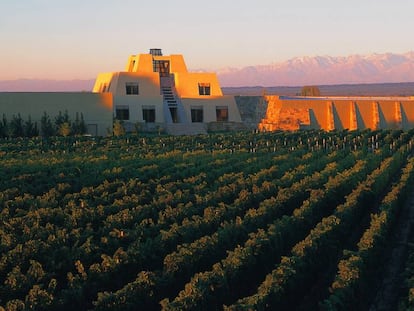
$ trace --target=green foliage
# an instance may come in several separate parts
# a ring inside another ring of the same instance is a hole
[[[45,111],[41,119],[41,129],[40,131],[42,136],[47,138],[55,135],[55,130],[53,126],[50,118],[47,114]]]
[[[3,113],[3,118],[0,122],[0,138],[4,138],[8,137],[17,138],[28,137],[30,138],[38,136],[39,132],[37,127],[37,123],[33,123],[31,119],[30,114],[26,121],[23,120],[20,114],[16,115],[13,115],[12,119],[9,124],[5,115]]]
[[[351,297],[371,297],[378,279],[372,277],[377,270],[375,261],[387,252],[386,239],[395,232],[393,225],[411,184],[414,161],[410,157],[413,145],[412,132],[383,131],[263,133],[246,132],[185,137],[132,135],[101,138],[80,136],[81,114],[70,126],[72,137],[26,138],[0,140],[0,284],[0,305],[7,310],[160,310],[165,310],[316,309],[319,303],[328,309],[356,306]],[[53,125],[45,112],[43,123]],[[59,120],[65,120],[65,115],[60,113]]]
[[[301,90],[301,96],[320,96],[321,94],[319,88],[316,86],[303,86]]]
[[[32,289],[31,288],[25,299],[25,306],[30,310],[47,310],[50,305],[52,304],[53,300],[53,295],[52,295],[45,290],[44,290],[38,285],[34,285]]]
[[[10,132],[10,136],[14,138],[20,137],[24,137],[24,128],[23,121],[20,114],[16,115],[13,115],[12,119],[10,122],[9,128]]]
[[[13,138],[31,138],[39,136],[39,134],[46,138],[52,137],[57,135],[64,136],[74,135],[76,136],[85,134],[87,130],[86,125],[83,118],[83,114],[76,113],[76,119],[72,123],[66,110],[65,113],[60,112],[53,122],[48,114],[44,112],[40,121],[40,128],[39,130],[37,122],[33,122],[30,114],[26,120],[23,119],[20,114],[15,115],[14,114],[9,122],[3,113],[3,118],[0,122],[0,138],[12,137]]]
[[[30,114],[26,122],[25,120],[24,129],[24,136],[30,138],[35,137],[39,135],[39,131],[37,127],[37,123],[33,123],[31,119],[31,118]]]
[[[79,113],[76,113],[76,116],[74,122],[72,122],[72,126],[71,131],[73,135],[82,135],[86,133],[87,131],[86,125],[84,121],[84,118],[82,113],[81,112],[79,117]]]
[[[55,128],[59,129],[64,123],[67,123],[70,127],[69,114],[68,116],[68,111],[66,110],[63,115],[61,111],[59,111],[58,116],[55,117],[55,121],[54,124]]]
[[[8,122],[4,113],[2,119],[0,122],[0,138],[4,138],[9,136],[9,129]]]
[[[122,136],[126,134],[125,129],[123,125],[122,121],[121,121],[117,119],[114,121],[113,128],[113,135],[119,137],[117,136]]]
[[[66,122],[65,122],[61,124],[60,123],[59,130],[60,131],[58,131],[60,135],[66,137],[70,135],[71,133],[71,127],[70,123]]]

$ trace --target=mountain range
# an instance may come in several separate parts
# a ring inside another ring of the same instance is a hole
[[[240,86],[289,86],[312,85],[351,84],[368,83],[385,83],[414,82],[414,52],[409,52],[404,54],[395,54],[391,53],[383,54],[355,55],[343,57],[322,56],[294,58],[286,61],[267,65],[250,66],[241,68],[225,68],[218,71],[217,72],[221,85],[233,87]]]
[[[225,87],[263,86],[261,87],[281,86],[326,85],[349,84],[387,83],[414,82],[414,51],[401,54],[390,53],[382,54],[356,55],[342,57],[322,56],[309,56],[293,58],[286,61],[265,65],[249,66],[238,68],[222,68],[216,71],[220,84]],[[0,92],[36,92],[47,91],[51,92],[74,91],[91,91],[95,79],[77,80],[52,80],[20,79],[18,80],[6,80],[0,81]]]

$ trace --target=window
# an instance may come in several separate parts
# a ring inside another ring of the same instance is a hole
[[[139,88],[138,83],[132,82],[127,82],[126,85],[126,94],[129,95],[138,95],[139,93]]]
[[[166,60],[153,60],[153,71],[155,72],[159,72],[160,76],[163,77],[168,77],[170,73],[170,62]]]
[[[198,83],[199,93],[199,95],[209,95],[211,94],[211,90],[210,83]]]
[[[115,109],[116,115],[116,119],[121,120],[129,120],[129,108],[128,106],[120,105],[118,106],[116,106],[116,111]]]
[[[142,110],[143,116],[143,120],[148,123],[154,123],[155,121],[155,107],[153,106],[144,106]]]
[[[216,109],[216,118],[218,122],[224,122],[228,121],[228,107],[226,106],[217,106]]]
[[[201,107],[191,107],[191,121],[194,122],[192,123],[203,122],[203,108]]]

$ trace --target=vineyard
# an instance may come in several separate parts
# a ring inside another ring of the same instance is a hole
[[[407,216],[404,212],[414,193],[414,131],[347,131],[339,132],[305,131],[268,133],[246,132],[175,137],[171,136],[72,137],[0,139],[0,310],[316,310],[369,310],[383,285],[386,268],[392,265],[392,251],[399,243],[397,231]],[[393,307],[414,310],[414,250],[410,232],[402,257],[401,280]]]

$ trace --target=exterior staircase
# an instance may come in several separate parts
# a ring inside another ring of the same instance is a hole
[[[176,109],[177,105],[177,103],[174,94],[173,94],[171,86],[162,86],[161,88],[162,96],[163,94],[164,116],[165,122],[168,124],[173,123],[173,121],[170,109]]]
[[[164,77],[161,77],[161,93],[163,96],[163,100],[165,124],[165,128],[167,133],[171,135],[192,135],[205,134],[207,133],[206,124],[202,123],[193,123],[189,121],[183,106],[174,86],[174,80],[173,76],[168,76]]]
[[[188,123],[186,115],[180,99],[175,90],[173,77],[169,76],[167,77],[161,77],[161,94],[163,95],[164,113],[164,117],[167,124],[174,123]]]

